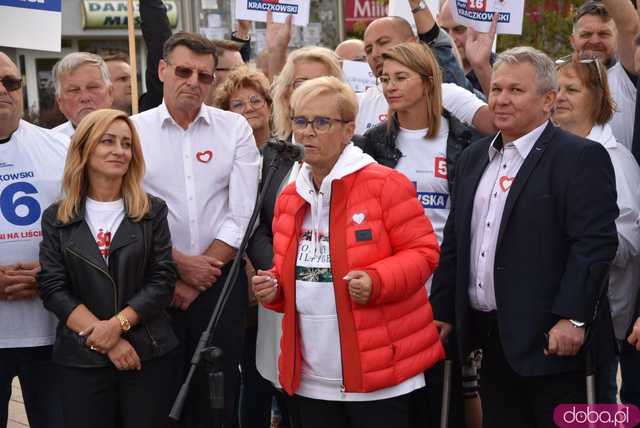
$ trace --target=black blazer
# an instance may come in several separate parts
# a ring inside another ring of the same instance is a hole
[[[614,171],[608,154],[602,146],[559,129],[549,123],[529,154],[515,178],[507,199],[500,227],[494,267],[494,283],[500,339],[510,365],[518,373],[525,376],[544,375],[583,369],[581,358],[543,355],[544,335],[559,319],[592,320],[598,285],[592,278],[592,266],[612,261],[618,248],[615,220],[618,215]],[[439,268],[435,274],[430,298],[436,319],[454,324],[462,357],[480,345],[471,328],[468,296],[472,210],[477,186],[488,164],[488,148],[493,138],[486,138],[473,144],[460,156],[452,206],[445,228]],[[602,342],[597,345],[602,350],[607,347],[611,352],[601,352],[602,360],[611,357],[613,338],[609,315],[605,314]]]
[[[247,254],[255,268],[264,270],[272,268],[273,250],[273,240],[272,223],[274,216],[275,204],[281,188],[293,165],[292,161],[279,160],[279,167],[274,175],[270,185],[266,190],[265,200],[260,213],[260,223],[254,232],[248,246]],[[263,188],[263,184],[267,175],[269,167],[277,152],[266,145],[263,152],[263,159],[260,192]]]
[[[149,196],[151,204],[149,211],[139,222],[125,216],[112,240],[108,266],[102,256],[85,220],[84,208],[67,224],[57,219],[57,202],[46,209],[42,217],[43,239],[40,246],[40,258],[41,270],[37,276],[38,287],[45,307],[56,315],[59,321],[53,352],[53,360],[63,365],[74,367],[106,367],[112,364],[106,356],[90,350],[84,344],[85,338],[80,337],[66,326],[67,318],[78,305],[83,304],[100,320],[109,319],[125,307],[130,305],[140,316],[140,322],[123,336],[134,348],[142,361],[165,355],[179,344],[165,311],[171,301],[177,276],[177,271],[171,256],[172,247],[167,218],[167,205],[159,198]]]

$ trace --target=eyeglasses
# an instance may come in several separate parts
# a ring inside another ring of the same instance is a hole
[[[263,97],[256,95],[250,97],[247,101],[239,99],[234,99],[229,102],[229,109],[234,112],[241,113],[245,111],[248,105],[252,105],[250,106],[255,110],[259,109],[265,105],[265,100]]]
[[[424,76],[416,76],[412,77],[404,76],[398,76],[394,78],[388,76],[382,75],[377,78],[377,83],[382,86],[385,87],[391,86],[400,87],[404,86],[408,81],[418,79],[424,79]]]
[[[598,80],[601,86],[604,88],[604,80],[603,73],[606,73],[603,66],[602,62],[596,57],[591,58],[583,58],[577,59],[577,63],[595,65],[596,70],[598,75]],[[568,64],[572,62],[573,55],[567,55],[556,60],[555,63],[557,67],[555,68],[559,69]]]
[[[8,92],[11,92],[19,90],[22,86],[22,79],[9,76],[6,76],[2,78],[1,77],[0,81],[4,87]]]
[[[303,116],[296,116],[291,118],[292,122],[292,126],[295,131],[302,131],[306,129],[309,124],[311,124],[314,131],[319,134],[328,132],[331,128],[333,122],[344,123],[349,123],[349,120],[345,120],[332,118],[321,116],[317,116],[312,119],[308,119]]]
[[[172,64],[172,63],[165,59],[164,61],[170,66],[174,67],[174,73],[176,77],[183,79],[188,79],[192,76],[194,72],[198,72],[197,73],[198,82],[202,84],[208,85],[212,84],[215,79],[215,74],[205,73],[207,72],[198,71],[192,68]]]

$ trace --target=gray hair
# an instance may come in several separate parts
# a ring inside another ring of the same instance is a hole
[[[528,63],[534,67],[538,84],[538,93],[543,94],[548,92],[558,90],[558,85],[557,72],[555,64],[545,53],[532,47],[524,46],[509,49],[499,54],[493,66],[494,71],[498,69],[501,65],[506,64],[515,65],[523,63]]]
[[[99,69],[103,81],[107,87],[112,87],[112,82],[108,68],[104,60],[100,56],[86,52],[74,52],[67,55],[55,64],[52,70],[52,76],[55,86],[55,92],[56,96],[59,96],[61,92],[60,78],[64,75],[70,74],[83,65],[88,64],[96,65]]]

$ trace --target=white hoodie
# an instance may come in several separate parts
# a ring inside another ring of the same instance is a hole
[[[298,319],[302,357],[301,385],[295,394],[309,398],[333,401],[365,401],[383,399],[405,394],[424,386],[424,376],[421,374],[398,385],[369,393],[345,393],[342,384],[342,373],[340,339],[329,248],[329,226],[331,191],[332,181],[340,179],[361,169],[375,161],[351,143],[344,150],[329,174],[324,178],[317,192],[312,182],[311,167],[304,163],[296,180],[296,191],[310,206],[302,227],[301,234],[298,238],[298,252],[296,266],[296,308]]]
[[[635,159],[628,149],[616,141],[610,126],[608,124],[604,126],[594,126],[586,138],[599,143],[603,145],[609,154],[613,165],[616,179],[617,202],[620,212],[616,222],[617,233],[619,242],[617,252],[610,269],[609,292],[608,292],[616,338],[623,341],[626,336],[626,332],[633,320],[638,289],[637,285],[640,280],[640,213],[640,168]]]

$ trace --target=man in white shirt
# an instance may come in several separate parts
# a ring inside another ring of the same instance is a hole
[[[34,428],[64,428],[60,395],[55,390],[59,384],[57,370],[51,361],[56,325],[55,317],[45,309],[37,294],[35,275],[39,269],[38,255],[41,236],[40,218],[43,211],[60,196],[60,185],[69,139],[21,120],[23,108],[22,83],[17,67],[5,54],[0,52],[0,428],[7,425],[7,410],[14,377],[19,377],[30,426]]]
[[[101,57],[87,52],[75,52],[67,55],[53,66],[52,74],[55,87],[56,101],[60,110],[68,121],[54,128],[53,130],[72,137],[79,122],[88,114],[96,110],[111,107],[113,102],[113,89],[108,67]]]
[[[210,41],[197,33],[176,33],[165,43],[163,57],[159,65],[159,77],[163,83],[164,101],[160,106],[132,117],[141,139],[146,164],[145,187],[147,191],[164,199],[169,209],[168,219],[174,246],[174,258],[179,272],[174,301],[174,325],[186,346],[184,363],[189,360],[216,304],[227,273],[226,267],[233,258],[244,234],[255,202],[258,184],[259,156],[250,126],[242,116],[207,106],[203,102],[213,83],[216,64],[215,48]],[[246,277],[240,274],[218,327],[213,333],[212,343],[224,350],[225,400],[225,427],[237,426],[236,400],[239,386],[238,362],[241,355],[247,299]],[[185,418],[188,427],[209,427],[212,419],[209,409],[207,380],[203,373],[197,372],[187,402]]]
[[[439,267],[435,274],[430,298],[443,339],[454,327],[461,357],[479,347],[483,349],[480,387],[484,427],[553,427],[553,413],[559,403],[586,403],[583,355],[578,353],[585,341],[585,330],[591,331],[590,350],[595,349],[594,366],[609,364],[614,354],[613,331],[604,282],[609,264],[616,254],[617,240],[615,220],[618,215],[614,172],[609,156],[603,147],[555,127],[549,120],[556,99],[557,81],[555,64],[543,53],[527,46],[508,50],[499,55],[494,66],[489,101],[500,134],[476,142],[466,149],[458,159],[451,211],[446,223]],[[596,306],[599,310],[597,321],[592,320]],[[549,339],[545,350],[545,334]]]
[[[585,58],[597,57],[608,69],[607,73],[610,92],[616,108],[610,124],[617,141],[631,151],[634,125],[637,91],[636,87],[638,76],[634,64],[635,47],[634,38],[640,30],[640,19],[630,0],[607,0],[597,1],[589,0],[575,11],[573,32],[570,40],[574,49],[579,56]]]
[[[371,69],[377,77],[382,73],[382,54],[389,49],[403,42],[418,41],[407,21],[398,17],[385,17],[374,20],[367,28],[364,35],[366,57]],[[449,38],[439,28],[428,8],[419,0],[408,0],[413,12],[420,41],[429,44],[444,71],[444,81],[460,83],[465,78],[462,70],[451,52],[452,47],[450,40],[442,43],[442,38]],[[443,107],[461,121],[474,126],[481,134],[491,134],[495,131],[492,114],[485,103],[468,90],[453,83],[443,83]],[[364,134],[370,127],[386,120],[388,111],[388,105],[380,88],[371,86],[367,91],[359,95],[359,111],[356,121],[356,134]],[[448,56],[440,55],[446,50]]]

